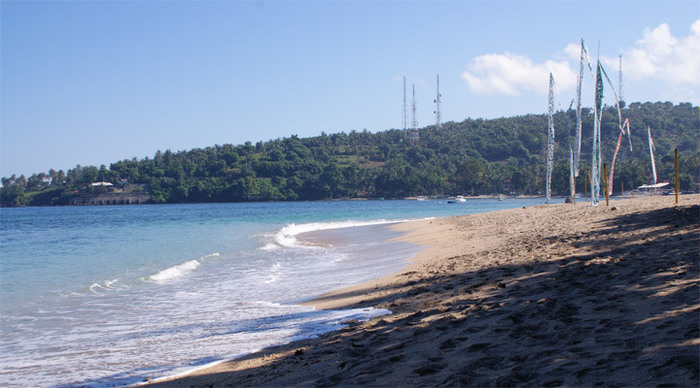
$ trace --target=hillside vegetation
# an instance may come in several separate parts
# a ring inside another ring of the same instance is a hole
[[[106,190],[90,183],[106,181],[137,188],[150,194],[152,203],[223,202],[285,200],[313,200],[357,197],[378,198],[396,198],[419,195],[471,195],[505,193],[538,194],[544,192],[547,117],[541,114],[487,120],[473,119],[420,128],[420,144],[412,146],[405,131],[392,129],[375,133],[354,131],[306,138],[295,136],[262,142],[237,145],[227,144],[186,151],[159,151],[151,158],[117,161],[108,166],[77,166],[67,171],[55,170],[30,176],[2,178],[1,206],[48,205],[66,205],[73,196]],[[681,190],[695,190],[700,177],[700,110],[689,103],[631,103],[623,109],[623,118],[629,118],[634,151],[630,151],[628,140],[624,139],[615,169],[614,190],[629,189],[651,182],[651,167],[647,136],[647,125],[651,128],[656,148],[655,158],[659,180],[674,182],[674,149],[678,149]],[[569,131],[574,131],[575,115],[574,111],[560,111],[555,114],[556,143],[552,190],[554,195],[569,195]],[[601,134],[603,162],[610,166],[619,132],[617,113],[615,107],[605,107]],[[584,109],[581,166],[584,175],[590,169],[593,117],[591,109]],[[584,192],[583,174],[577,183],[577,191]]]

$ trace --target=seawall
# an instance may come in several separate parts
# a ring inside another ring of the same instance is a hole
[[[141,193],[104,193],[98,194],[80,195],[70,199],[69,205],[74,206],[88,206],[92,205],[96,206],[103,205],[122,205],[145,204],[150,202],[150,195]]]

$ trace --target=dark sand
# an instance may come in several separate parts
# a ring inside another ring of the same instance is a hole
[[[402,224],[396,229],[408,232],[401,239],[429,246],[414,258],[414,263],[398,274],[326,295],[309,303],[320,308],[380,307],[395,313],[364,322],[353,322],[345,329],[319,337],[257,352],[171,381],[152,383],[160,387],[337,386],[668,386],[698,387],[700,383],[700,195],[685,195],[677,206],[670,196],[618,200],[594,208],[585,203],[542,206]]]

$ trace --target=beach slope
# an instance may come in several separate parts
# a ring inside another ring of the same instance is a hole
[[[300,341],[254,353],[177,379],[152,384],[171,387],[248,386],[580,386],[698,386],[700,363],[700,195],[685,195],[676,206],[672,197],[648,197],[612,201],[609,207],[581,203],[540,206],[496,212],[399,224],[395,227],[407,233],[401,239],[425,246],[408,268],[392,276],[323,296],[309,303],[319,308],[380,307],[395,312],[366,322],[349,322],[348,328],[310,340]]]

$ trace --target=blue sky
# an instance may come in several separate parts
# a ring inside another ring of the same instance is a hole
[[[566,109],[574,95],[578,65],[577,43],[584,38],[593,61],[599,55],[616,84],[618,55],[623,55],[623,97],[627,102],[644,101],[700,102],[700,1],[326,1],[0,1],[0,176],[47,172],[50,168],[67,170],[77,164],[98,166],[125,159],[152,157],[157,150],[186,150],[218,144],[264,141],[297,134],[301,137],[363,129],[373,132],[403,127],[403,76],[410,90],[415,83],[418,127],[434,124],[436,74],[440,74],[441,110],[443,122],[546,112],[548,71],[554,71],[561,109]],[[584,80],[584,106],[591,106],[592,94],[590,77]],[[605,103],[614,104],[611,93]]]

